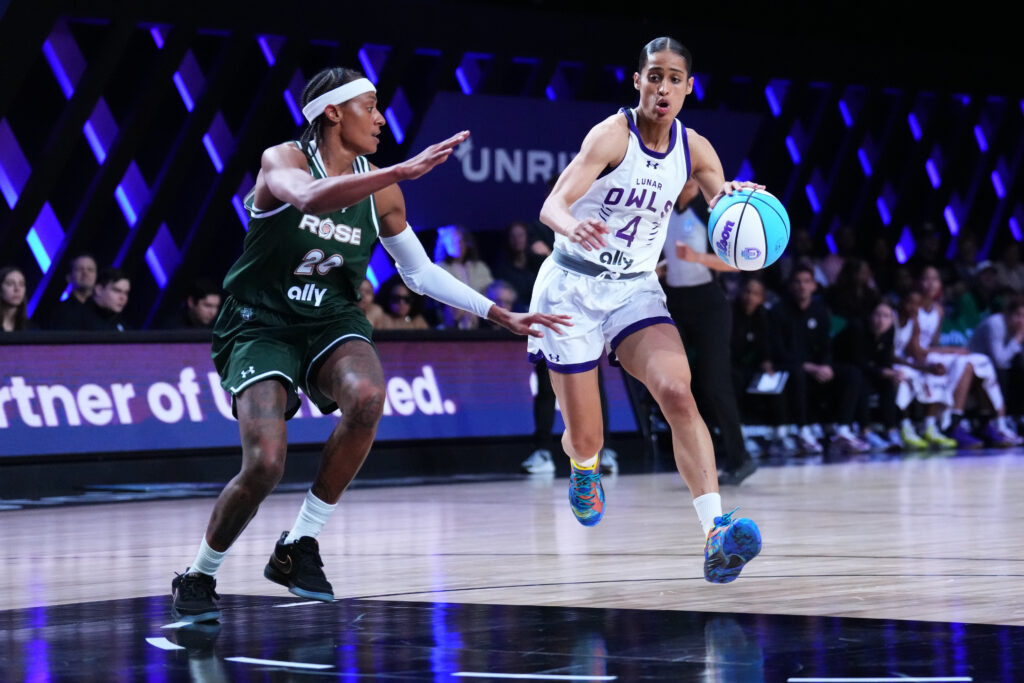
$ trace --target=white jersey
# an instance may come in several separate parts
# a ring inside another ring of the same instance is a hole
[[[598,178],[584,194],[569,209],[576,219],[599,218],[612,230],[605,238],[609,245],[601,250],[587,250],[560,234],[555,235],[555,248],[570,255],[596,264],[611,272],[621,274],[653,271],[660,259],[667,233],[665,221],[691,172],[686,129],[678,120],[674,120],[668,148],[663,154],[645,147],[637,129],[633,111],[622,108],[621,113],[626,117],[629,128],[629,140],[625,156],[615,168]]]
[[[908,319],[904,325],[900,326],[897,320],[894,326],[894,354],[897,359],[907,359],[907,348],[912,338],[914,325],[914,319]]]
[[[918,309],[917,316],[917,321],[919,329],[919,340],[921,348],[926,350],[938,343],[941,323],[941,315],[939,304],[935,304],[932,311],[925,311],[923,307]]]

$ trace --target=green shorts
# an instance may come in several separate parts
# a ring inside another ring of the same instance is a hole
[[[213,330],[212,353],[213,363],[221,378],[221,384],[232,396],[232,412],[237,417],[234,397],[253,383],[271,378],[281,381],[289,392],[285,418],[290,419],[298,410],[301,401],[297,393],[300,388],[324,414],[338,410],[337,402],[317,389],[315,380],[317,373],[333,349],[349,341],[358,340],[372,345],[372,327],[361,310],[354,305],[328,317],[314,319],[281,313],[241,302],[228,295]]]

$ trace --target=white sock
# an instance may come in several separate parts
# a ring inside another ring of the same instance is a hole
[[[227,555],[227,550],[221,552],[213,550],[208,544],[204,537],[201,543],[195,559],[187,571],[190,573],[199,573],[211,576],[215,576],[217,571]]]
[[[1011,430],[1006,418],[1005,415],[1001,415],[996,418],[996,425],[999,430],[1003,432],[1009,432],[1013,430]]]
[[[786,436],[788,431],[786,426],[780,425],[775,428],[775,434],[776,438],[781,439]]]
[[[933,428],[937,428],[937,424],[936,417],[931,415],[925,417],[924,426],[926,432]]]
[[[901,425],[902,429],[907,429],[913,431],[914,427],[912,421],[908,418],[903,418]]]
[[[722,515],[722,506],[720,494],[716,492],[701,495],[693,500],[693,504],[697,512],[705,537],[709,534],[714,525],[714,518]]]
[[[290,544],[305,536],[316,537],[324,526],[338,504],[328,504],[316,497],[311,490],[306,493],[305,499],[295,522],[284,543]]]
[[[594,469],[597,465],[598,460],[598,456],[596,455],[584,462],[573,461],[573,463],[577,469]]]
[[[837,435],[847,438],[851,439],[855,438],[849,425],[838,425],[836,429]]]
[[[816,441],[813,431],[809,425],[805,425],[801,427],[799,431],[801,438],[807,441]]]

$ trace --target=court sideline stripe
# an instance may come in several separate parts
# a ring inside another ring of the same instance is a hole
[[[973,681],[973,677],[838,677],[840,678],[831,677],[827,678],[787,678],[788,683],[916,683],[969,683]]]
[[[457,677],[484,678],[516,679],[523,680],[552,680],[575,681],[608,681],[617,680],[617,676],[562,675],[550,674],[518,674],[498,673],[476,672],[456,672],[451,675]]]
[[[276,660],[261,659],[246,657],[228,657],[224,660],[238,663],[267,665],[293,668],[323,670],[333,668],[333,665],[305,663]]]

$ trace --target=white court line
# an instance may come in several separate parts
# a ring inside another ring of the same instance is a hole
[[[576,681],[610,681],[617,680],[617,676],[605,676],[538,674],[519,674],[497,673],[475,672],[457,672],[451,675],[458,677],[481,678],[494,678],[528,680],[553,680]]]
[[[787,678],[788,683],[969,683],[973,681],[973,677],[847,677],[831,678]]]
[[[323,669],[332,669],[334,665],[304,663],[276,660],[259,659],[246,657],[228,657],[224,660],[241,663],[256,664],[293,668],[323,670]]]
[[[274,605],[275,608],[281,608],[301,606],[322,604],[326,604],[322,601],[312,600],[310,601],[299,602],[293,603],[286,603]]]
[[[183,650],[185,648],[171,642],[165,638],[161,637],[146,637],[146,642],[154,646],[164,650]]]
[[[190,625],[194,622],[179,621],[161,626],[160,629],[176,629],[181,628]]]

